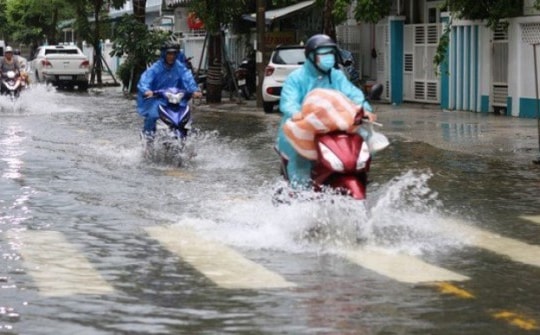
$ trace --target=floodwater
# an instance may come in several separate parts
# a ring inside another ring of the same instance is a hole
[[[540,237],[540,175],[538,167],[510,158],[447,150],[399,136],[399,126],[389,128],[390,147],[376,156],[372,162],[367,206],[330,194],[277,206],[271,201],[275,191],[284,185],[278,173],[279,164],[272,148],[279,116],[260,113],[223,113],[194,111],[194,126],[199,130],[188,143],[197,155],[180,167],[145,160],[138,134],[142,121],[134,111],[134,101],[124,98],[118,88],[86,93],[59,92],[38,85],[14,104],[0,99],[0,328],[2,334],[370,334],[531,334],[540,332]],[[357,245],[356,234],[362,235],[363,246]],[[392,124],[400,125],[397,115]]]

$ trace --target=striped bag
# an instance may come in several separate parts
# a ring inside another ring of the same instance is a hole
[[[339,130],[350,132],[356,132],[358,126],[354,126],[354,119],[360,107],[340,92],[335,90],[318,88],[311,91],[304,100],[300,114],[300,116],[296,115],[285,122],[283,126],[284,135],[298,153],[302,156],[310,160],[317,160],[317,150],[315,142],[315,135]]]

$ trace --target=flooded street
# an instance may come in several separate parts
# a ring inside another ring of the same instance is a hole
[[[197,155],[180,167],[145,160],[139,136],[142,120],[134,111],[135,101],[124,98],[118,87],[84,93],[58,92],[37,86],[14,105],[0,96],[0,334],[420,334],[532,334],[540,332],[540,167],[530,164],[531,144],[520,148],[520,127],[511,131],[518,140],[494,143],[494,151],[485,151],[474,144],[483,141],[482,117],[473,113],[465,124],[449,115],[446,123],[415,123],[417,139],[410,137],[409,121],[398,110],[380,114],[384,133],[391,139],[391,146],[373,158],[366,210],[358,202],[328,194],[311,201],[294,201],[289,205],[273,205],[274,191],[283,186],[273,145],[280,116],[262,113],[194,111],[194,127],[199,130],[187,143]],[[429,137],[435,127],[448,147],[433,145]],[[356,243],[357,225],[365,242],[361,246]],[[465,150],[454,150],[453,145],[465,146]],[[537,144],[536,139],[526,138],[527,143]],[[528,119],[523,125],[536,124]]]

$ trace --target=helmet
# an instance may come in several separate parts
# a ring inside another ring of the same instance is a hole
[[[14,49],[14,54],[16,55],[20,55],[20,50],[18,49]]]
[[[4,53],[8,53],[9,52],[13,53],[13,48],[11,46],[7,46],[4,52]]]
[[[166,53],[172,52],[175,53],[179,53],[180,48],[178,44],[169,42],[166,42],[162,47],[162,51]]]
[[[324,47],[331,47],[337,50],[337,46],[335,42],[327,35],[323,34],[316,34],[309,38],[306,43],[305,48],[305,52],[306,58],[309,58],[309,55],[314,51],[319,48]]]

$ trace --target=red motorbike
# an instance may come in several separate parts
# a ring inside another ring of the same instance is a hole
[[[366,189],[371,160],[370,148],[364,138],[355,132],[353,133],[342,131],[336,131],[317,135],[315,139],[318,154],[316,159],[313,164],[311,177],[313,182],[313,186],[316,191],[320,191],[326,188],[330,188],[344,195],[347,195],[359,200],[364,200],[366,197]],[[282,173],[288,181],[287,172],[287,158],[280,154],[282,162]],[[363,113],[359,113],[356,123],[361,124]]]
[[[325,133],[315,133],[314,146],[305,147],[301,150],[316,151],[315,159],[312,165],[311,178],[314,190],[319,191],[329,188],[341,194],[350,196],[355,199],[362,200],[366,199],[366,189],[372,156],[372,153],[380,151],[387,147],[390,143],[384,135],[374,131],[373,125],[381,125],[375,122],[371,123],[365,118],[363,109],[359,109],[352,121],[353,125],[357,126],[356,130],[344,131],[338,130]],[[276,149],[282,160],[282,173],[288,181],[287,170],[288,159]],[[382,85],[375,85],[369,94],[368,99],[378,96],[382,93]],[[278,195],[284,195],[282,190],[278,190]],[[318,120],[322,120],[327,116],[320,114],[323,118]],[[327,127],[327,129],[336,129],[336,127]],[[328,117],[326,122],[332,119]]]
[[[325,187],[329,187],[345,195],[349,195],[356,199],[362,200],[366,198],[367,175],[369,171],[371,160],[371,155],[368,145],[360,135],[356,133],[337,132],[327,133],[328,134],[319,135],[316,139],[318,154],[318,158],[315,162],[312,172],[312,179],[316,190],[320,190]]]

